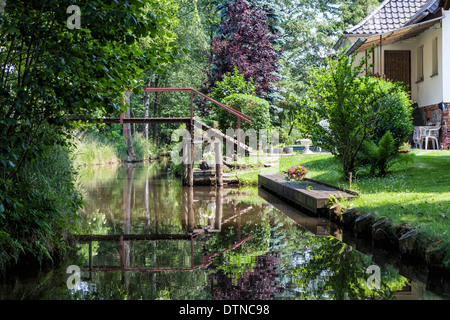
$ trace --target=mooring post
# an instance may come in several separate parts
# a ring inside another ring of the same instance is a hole
[[[217,188],[216,191],[216,213],[214,223],[214,229],[219,230],[221,230],[222,221],[223,209],[223,188]]]
[[[238,154],[240,150],[241,144],[241,120],[239,116],[237,119],[237,145],[235,145],[235,155],[233,155],[233,160],[236,161],[238,160]]]
[[[188,186],[193,188],[194,184],[193,172],[194,170],[194,146],[195,148],[194,141],[194,124],[191,120],[189,128],[190,136],[190,146],[189,161],[188,180]]]
[[[190,139],[186,137],[183,137],[182,148],[183,157],[182,155],[183,173],[183,183],[185,186],[189,186],[190,168],[190,147],[191,149]]]
[[[194,230],[195,226],[195,220],[194,201],[194,193],[193,188],[187,188],[188,198],[187,197],[188,213],[188,232],[192,232]]]
[[[216,184],[219,188],[223,186],[223,178],[222,165],[223,161],[222,148],[222,142],[219,140],[215,140],[214,145],[215,143],[215,151],[216,179]]]

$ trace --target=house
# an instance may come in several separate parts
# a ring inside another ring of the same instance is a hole
[[[414,120],[416,126],[424,125],[428,123],[441,123],[440,138],[440,147],[446,149],[450,149],[450,13],[450,0],[385,0],[365,18],[358,24],[347,29],[336,44],[335,49],[346,47],[348,54],[357,53],[356,58],[369,55],[368,50],[375,45],[375,50],[368,59],[373,65],[370,71],[372,75],[381,76],[394,81],[402,81],[410,90],[411,99],[415,101]]]

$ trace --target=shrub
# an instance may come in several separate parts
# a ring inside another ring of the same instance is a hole
[[[21,179],[14,179],[7,185],[0,185],[0,269],[4,270],[20,261],[20,257],[27,257],[26,262],[30,264],[53,260],[57,257],[62,256],[71,249],[66,239],[71,231],[75,229],[76,213],[81,205],[81,198],[73,182],[73,171],[68,149],[56,146],[51,149],[33,162],[29,161],[22,166],[20,173]]]
[[[405,90],[403,86],[390,82],[392,81],[380,80],[373,77],[373,81],[377,81],[380,92],[391,92],[383,98],[385,100],[388,107],[381,115],[380,121],[376,127],[371,138],[377,144],[389,130],[394,140],[395,149],[399,149],[402,144],[408,139],[409,135],[413,133],[414,129],[412,118],[412,114],[413,110],[412,105],[413,103],[410,99],[409,95]]]
[[[226,97],[235,94],[244,94],[255,95],[256,89],[255,85],[253,84],[253,80],[247,81],[245,80],[243,75],[239,73],[237,67],[234,67],[233,72],[226,73],[223,77],[223,80],[216,83],[211,95],[213,99],[220,102]]]
[[[361,74],[368,74],[364,68],[368,59],[364,57],[356,67],[354,61],[355,55],[347,56],[343,50],[334,60],[328,59],[328,67],[314,70],[309,84],[307,104],[297,118],[300,129],[311,136],[314,143],[338,156],[342,163],[345,175],[354,170],[356,160],[365,140],[371,139],[378,143],[388,130],[390,131],[398,147],[409,133],[412,127],[411,118],[411,102],[404,88],[399,84],[368,76],[361,76]]]
[[[245,121],[241,121],[241,129],[247,130],[251,128],[257,131],[260,129],[266,129],[270,128],[270,105],[266,100],[249,95],[243,94],[234,94],[222,100],[223,104],[247,115],[253,118],[251,125]],[[220,108],[217,112],[218,114],[218,118],[219,128],[224,131],[229,128],[233,128],[236,129],[237,117],[225,110]]]
[[[377,173],[381,175],[384,175],[389,167],[393,164],[394,160],[398,153],[395,142],[390,131],[387,131],[380,140],[378,144],[371,140],[364,141],[362,151],[361,149],[360,157],[368,162],[371,168],[371,174]]]

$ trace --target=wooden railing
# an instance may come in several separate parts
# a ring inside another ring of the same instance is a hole
[[[213,103],[219,107],[229,112],[237,117],[237,128],[240,129],[240,121],[242,120],[248,123],[252,123],[253,119],[249,116],[239,111],[225,105],[205,95],[198,91],[191,88],[143,88],[143,92],[190,92],[190,112],[191,124],[193,124],[193,94],[197,95]],[[126,91],[130,92],[131,90]]]

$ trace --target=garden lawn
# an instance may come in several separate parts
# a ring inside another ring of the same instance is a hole
[[[365,213],[370,212],[378,217],[389,217],[394,223],[405,224],[417,228],[421,231],[422,235],[434,241],[438,241],[437,248],[445,254],[444,262],[450,267],[450,151],[432,151],[416,150],[412,152],[413,162],[396,164],[391,167],[387,175],[383,177],[372,176],[355,173],[351,189],[360,192],[360,197],[347,204],[360,210]],[[280,158],[279,167],[263,168],[250,172],[242,172],[237,174],[242,183],[256,185],[259,173],[280,172],[286,171],[293,165],[303,165],[310,171],[306,177],[347,188],[349,188],[348,179],[342,179],[341,165],[337,159],[329,154],[304,155],[300,154],[287,158]]]

